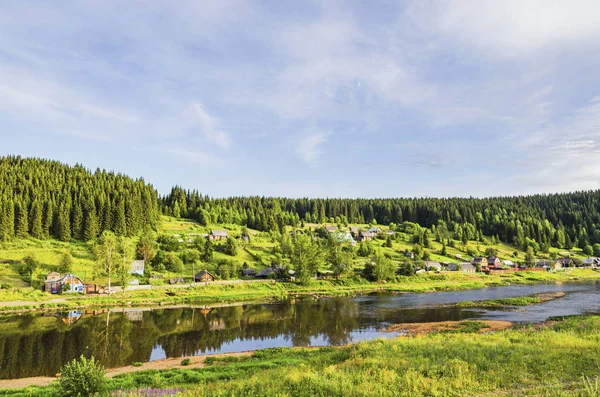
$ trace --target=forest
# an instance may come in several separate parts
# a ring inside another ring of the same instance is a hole
[[[175,185],[168,194],[161,196],[153,186],[141,179],[133,179],[125,175],[98,169],[93,172],[80,165],[70,166],[56,161],[16,156],[0,157],[0,241],[31,237],[42,239],[51,237],[64,241],[73,239],[91,241],[108,229],[119,236],[135,236],[146,226],[156,230],[161,214],[196,220],[202,225],[231,224],[244,226],[262,231],[283,231],[287,226],[302,227],[305,223],[362,224],[400,224],[410,222],[431,229],[438,239],[453,238],[460,241],[481,240],[483,235],[492,236],[497,240],[523,248],[533,245],[546,252],[549,247],[569,249],[600,243],[600,190],[568,193],[507,197],[473,198],[388,198],[374,199],[250,197],[213,198]]]

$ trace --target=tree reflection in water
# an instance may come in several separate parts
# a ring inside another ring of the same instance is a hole
[[[95,357],[108,367],[114,367],[149,361],[154,348],[160,346],[169,358],[220,351],[226,343],[230,351],[235,350],[237,345],[247,347],[249,343],[274,340],[289,346],[309,346],[317,339],[331,345],[349,344],[360,332],[376,332],[390,323],[456,320],[467,317],[460,309],[379,310],[374,302],[348,298],[307,300],[297,302],[285,301],[268,304],[252,304],[208,309],[198,308],[116,311],[96,313],[49,315],[32,314],[0,317],[0,379],[55,375],[63,364],[82,354]]]

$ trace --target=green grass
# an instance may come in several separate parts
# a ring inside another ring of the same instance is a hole
[[[138,389],[144,387],[184,387],[187,391],[186,396],[406,396],[414,397],[437,396],[579,396],[598,397],[600,358],[600,316],[576,316],[542,326],[530,326],[488,334],[474,334],[481,326],[474,321],[461,332],[439,332],[424,336],[377,340],[336,348],[300,349],[286,348],[266,349],[247,357],[216,357],[206,362],[207,367],[199,369],[175,369],[163,371],[144,371],[120,375],[109,381],[113,389]],[[0,392],[0,396],[51,396],[52,387]]]
[[[456,306],[463,307],[492,307],[515,306],[527,306],[543,302],[540,298],[536,297],[527,297],[519,297],[496,299],[491,300],[473,301],[467,301],[459,302]]]

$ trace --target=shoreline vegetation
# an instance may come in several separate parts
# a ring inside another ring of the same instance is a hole
[[[0,314],[42,311],[53,311],[118,307],[145,307],[190,304],[201,304],[205,305],[243,302],[279,300],[306,297],[325,297],[350,296],[380,292],[389,293],[418,293],[466,290],[500,286],[571,282],[600,279],[600,272],[587,269],[573,269],[572,271],[559,273],[537,272],[523,272],[495,275],[443,273],[434,273],[401,277],[396,282],[384,283],[369,282],[361,278],[350,278],[339,280],[319,280],[304,284],[272,281],[230,284],[204,284],[188,288],[177,288],[128,291],[107,296],[64,295],[60,299],[44,300],[45,295],[21,293],[14,290],[0,291]],[[466,302],[462,305],[478,305],[478,302]],[[540,303],[533,299],[530,303]],[[487,302],[490,306],[495,303]]]
[[[141,389],[150,387],[155,389],[180,388],[182,396],[284,395],[305,396],[323,395],[334,396],[408,396],[415,397],[436,395],[457,396],[527,395],[534,396],[597,396],[600,386],[597,370],[600,366],[600,316],[573,316],[549,320],[544,323],[509,328],[510,324],[490,324],[480,321],[467,321],[440,323],[402,337],[367,341],[338,347],[296,348],[274,348],[251,352],[190,358],[186,363],[179,358],[108,370],[108,387],[120,396],[138,396]],[[52,378],[30,378],[12,383],[17,386],[32,385],[24,388],[0,390],[0,396],[55,396],[56,384]],[[0,381],[0,388],[7,385],[9,381]]]

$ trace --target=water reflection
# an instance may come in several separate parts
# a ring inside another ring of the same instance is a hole
[[[391,324],[405,322],[422,322],[458,320],[483,316],[496,318],[508,314],[469,309],[426,307],[432,303],[451,303],[462,300],[487,299],[486,294],[492,296],[523,294],[512,287],[490,290],[420,295],[381,295],[353,298],[289,301],[266,304],[252,304],[217,308],[137,309],[122,311],[74,311],[58,314],[33,314],[0,317],[0,379],[36,376],[53,376],[58,372],[62,364],[82,354],[95,357],[108,367],[114,367],[163,358],[224,352],[236,352],[268,347],[326,345],[340,345],[364,339],[388,335],[381,331]],[[586,284],[575,286],[538,286],[529,288],[530,293],[566,288],[571,290],[568,299],[549,302],[551,311],[533,311],[535,320],[544,319],[556,312],[563,314],[587,311],[598,304],[599,284]],[[527,319],[526,315],[519,313],[521,319]]]

